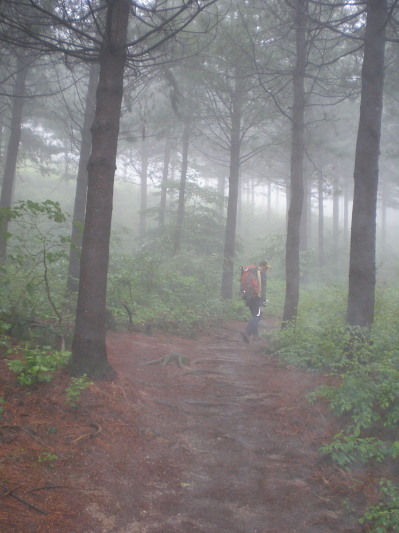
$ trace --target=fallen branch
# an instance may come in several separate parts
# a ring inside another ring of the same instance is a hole
[[[45,445],[38,439],[27,430],[21,426],[17,425],[1,425],[0,427],[3,428],[17,428],[24,432],[33,439],[37,442],[42,446],[45,447]]]
[[[2,487],[6,490],[6,493],[2,496],[9,496],[14,498],[21,502],[40,513],[45,515],[49,514],[44,510],[32,504],[24,499],[20,497],[13,493],[21,486],[19,486],[15,489],[9,489],[2,483],[1,482]]]
[[[35,492],[42,490],[57,489],[59,489],[78,490],[85,491],[95,491],[98,489],[88,489],[77,487],[73,487],[61,485],[47,485],[45,486],[44,486],[33,489],[26,491],[26,495],[27,494]]]

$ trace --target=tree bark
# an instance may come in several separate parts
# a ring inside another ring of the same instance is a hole
[[[299,298],[300,272],[300,237],[301,217],[303,206],[304,193],[303,176],[304,142],[304,125],[305,97],[304,82],[306,67],[306,0],[297,0],[295,20],[296,34],[296,63],[293,75],[292,139],[292,143],[290,179],[290,204],[288,214],[286,249],[286,291],[282,327],[296,321]]]
[[[91,127],[93,123],[95,114],[95,98],[98,82],[99,64],[93,63],[90,68],[87,93],[83,123],[82,127],[80,151],[75,197],[70,251],[67,284],[67,292],[76,292],[79,286],[80,268],[80,255],[82,243],[82,237],[86,206],[87,192],[87,183],[88,179],[87,168],[92,145]]]
[[[29,68],[29,61],[27,57],[23,52],[19,52],[17,56],[17,69],[13,94],[12,113],[11,118],[10,133],[7,150],[4,169],[0,201],[0,209],[11,207],[14,187],[16,169],[22,129],[22,119],[26,81]],[[2,222],[0,236],[0,257],[5,260],[7,253],[7,240],[6,236],[8,229],[8,220],[6,216]]]
[[[106,292],[114,181],[123,85],[124,70],[126,58],[125,48],[129,15],[129,2],[125,0],[109,0],[107,10],[106,31],[100,52],[100,70],[96,101],[95,119],[92,128],[92,151],[88,165],[88,181],[86,215],[83,235],[80,278],[75,328],[69,369],[72,375],[86,374],[91,377],[102,378],[112,376],[114,372],[107,359],[105,332],[106,304]]]
[[[234,260],[235,254],[235,246],[237,223],[237,211],[239,192],[240,159],[241,141],[241,127],[244,90],[242,77],[239,76],[238,69],[236,69],[235,88],[232,104],[232,115],[230,143],[230,158],[229,189],[225,232],[221,297],[224,299],[232,299],[233,290]]]
[[[384,76],[384,58],[386,35],[387,5],[386,0],[369,0],[367,6],[367,17],[364,46],[364,55],[362,69],[362,85],[358,134],[356,148],[354,176],[354,190],[350,253],[348,302],[346,320],[348,325],[371,328],[374,318],[374,313],[376,273],[375,260],[377,195],[378,183],[378,165],[380,145]]]

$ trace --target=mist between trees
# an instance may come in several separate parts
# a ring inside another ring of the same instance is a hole
[[[0,7],[1,71],[1,132],[3,233],[0,242],[5,274],[2,317],[5,324],[45,323],[66,338],[72,350],[70,373],[98,377],[113,374],[105,351],[106,322],[112,316],[118,326],[161,328],[193,332],[200,322],[216,317],[247,316],[238,296],[239,267],[267,258],[272,265],[268,283],[275,300],[269,304],[284,328],[294,324],[300,311],[300,291],[321,282],[349,284],[344,324],[370,331],[374,322],[376,278],[391,283],[397,275],[397,105],[398,69],[396,5],[380,0],[348,5],[336,2],[232,0],[135,2],[126,0],[87,2],[3,1]],[[31,222],[33,238],[25,230]],[[65,219],[54,218],[59,209]]]

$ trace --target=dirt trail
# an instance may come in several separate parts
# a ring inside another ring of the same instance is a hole
[[[117,480],[112,480],[109,471],[99,481],[111,501],[108,513],[92,511],[94,518],[102,523],[102,529],[94,528],[92,532],[115,531],[122,533],[292,533],[350,532],[361,531],[361,526],[346,516],[341,504],[342,496],[337,495],[320,466],[317,450],[330,432],[331,417],[327,408],[309,403],[304,397],[325,378],[290,367],[283,367],[267,354],[265,340],[245,345],[238,332],[239,324],[230,324],[196,340],[185,340],[160,335],[128,334],[112,333],[108,338],[110,360],[120,375],[127,398],[133,400],[138,410],[138,437],[131,444],[131,452],[122,459],[116,457],[117,447],[110,450],[108,460],[114,464],[123,460],[124,467]],[[143,363],[168,355],[172,351],[190,357],[190,368],[180,368],[177,364],[147,365]]]

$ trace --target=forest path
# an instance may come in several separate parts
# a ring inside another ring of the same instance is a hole
[[[267,356],[266,340],[244,344],[238,332],[243,324],[231,323],[203,334],[198,340],[182,339],[168,335],[155,335],[112,333],[107,338],[110,361],[119,374],[127,399],[133,401],[138,413],[137,439],[131,443],[131,452],[123,457],[123,470],[118,480],[103,479],[101,484],[112,500],[117,499],[117,510],[112,505],[103,530],[122,533],[292,533],[350,532],[361,531],[361,526],[345,514],[341,503],[343,499],[319,462],[318,447],[331,435],[333,419],[326,405],[311,405],[304,396],[327,379],[315,373],[305,372],[291,366],[280,366],[277,359]],[[171,354],[177,353],[190,357],[190,368],[181,368],[173,362],[167,365],[143,364]],[[263,327],[273,327],[272,321],[263,321]],[[114,451],[111,460],[117,462]]]

